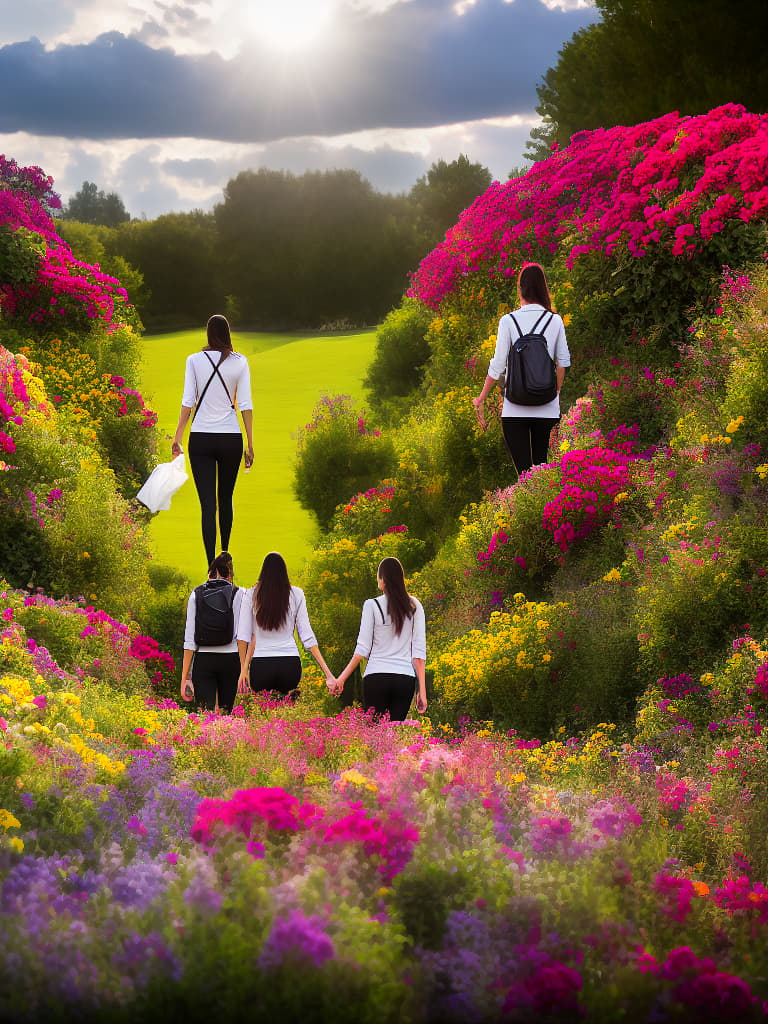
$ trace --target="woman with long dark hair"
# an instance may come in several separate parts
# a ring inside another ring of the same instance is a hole
[[[507,369],[510,348],[519,337],[534,331],[544,336],[549,355],[555,364],[557,392],[553,398],[539,405],[525,405],[513,402],[504,396],[502,412],[502,428],[504,437],[518,475],[547,460],[551,430],[560,418],[560,391],[571,360],[562,319],[553,309],[544,270],[539,264],[529,263],[523,266],[518,278],[518,292],[520,307],[512,313],[503,315],[499,322],[495,351],[480,395],[473,399],[479,423],[484,431],[487,427],[484,408],[485,399]]]
[[[363,660],[367,660],[363,681],[363,701],[365,710],[373,709],[376,715],[388,714],[391,721],[403,721],[406,717],[415,693],[417,710],[423,714],[427,706],[425,676],[426,654],[426,634],[424,610],[418,599],[408,593],[405,584],[403,566],[396,557],[386,557],[380,563],[377,572],[377,583],[384,596],[364,601],[359,635],[353,656],[330,690],[340,695],[346,680]]]
[[[231,713],[237,691],[240,667],[236,631],[245,590],[234,585],[234,574],[232,556],[224,550],[211,563],[207,582],[193,591],[188,599],[182,665],[181,696],[186,701],[195,700],[199,707],[211,711],[217,707],[227,714]],[[205,607],[213,608],[213,617],[206,620]],[[216,635],[226,626],[225,619],[230,623],[224,635]],[[226,611],[231,608],[231,617]]]
[[[285,561],[279,553],[271,552],[264,559],[258,581],[248,593],[242,604],[237,634],[240,663],[239,689],[243,692],[274,691],[286,695],[297,690],[302,674],[301,660],[294,635],[296,631],[303,646],[313,657],[324,673],[329,688],[335,680],[321,653],[309,620],[305,596],[301,588],[291,585]]]
[[[175,458],[182,450],[181,442],[185,428],[191,417],[189,440],[189,460],[201,507],[202,536],[208,565],[212,562],[216,548],[217,514],[222,548],[228,548],[233,524],[233,493],[243,452],[243,438],[236,412],[239,408],[246,435],[245,466],[248,470],[253,462],[252,405],[248,359],[233,349],[229,324],[226,317],[216,314],[207,321],[207,347],[187,357],[181,410],[172,446],[172,453]]]

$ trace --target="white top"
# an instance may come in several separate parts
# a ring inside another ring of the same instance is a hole
[[[190,427],[191,432],[212,433],[241,433],[236,413],[218,375],[214,375]],[[209,359],[218,366],[222,353],[215,351],[199,351],[189,356],[186,361],[182,406],[194,409],[214,369]],[[225,382],[233,403],[241,411],[253,409],[251,394],[249,365],[246,356],[232,351],[219,367],[219,371]]]
[[[292,585],[288,613],[282,626],[276,630],[264,630],[257,624],[253,609],[253,587],[248,590],[241,606],[236,639],[249,643],[253,635],[255,639],[253,658],[298,656],[299,652],[294,636],[295,629],[306,650],[318,645],[310,624],[304,592],[298,587]]]
[[[415,607],[413,616],[404,622],[401,633],[397,636],[388,609],[388,600],[385,594],[376,599],[369,599],[364,602],[358,639],[354,653],[368,659],[364,675],[381,672],[415,676],[413,658],[426,659],[426,633],[425,616],[422,604],[412,596]]]
[[[244,588],[237,587],[233,603],[234,629],[231,643],[217,647],[203,646],[197,647],[194,640],[196,607],[196,599],[194,590],[188,599],[184,642],[184,650],[218,653],[237,653],[237,627],[244,596],[246,592]]]
[[[510,346],[519,336],[509,315],[505,314],[499,321],[495,352],[489,364],[488,375],[496,381],[506,372]],[[543,332],[547,342],[547,348],[551,357],[559,367],[569,367],[571,361],[562,318],[555,313]],[[560,416],[559,394],[549,402],[542,405],[528,406],[510,402],[504,395],[502,417],[556,418]],[[546,309],[542,305],[532,303],[524,305],[513,313],[523,335],[532,330],[537,320]],[[537,333],[541,333],[549,313],[538,327]]]

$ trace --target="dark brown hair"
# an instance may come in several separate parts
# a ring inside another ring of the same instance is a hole
[[[217,575],[232,582],[234,575],[232,557],[228,551],[223,551],[217,555],[211,563],[208,574],[210,579],[215,579]]]
[[[551,311],[552,305],[546,279],[543,268],[538,263],[528,263],[523,266],[518,277],[518,291],[521,299],[527,303],[536,303]]]
[[[229,323],[224,315],[214,314],[209,319],[207,323],[207,338],[208,348],[221,353],[220,363],[224,361],[233,350]]]
[[[278,552],[270,552],[264,559],[259,578],[253,590],[253,609],[256,621],[260,628],[269,631],[277,630],[285,623],[289,610],[291,591],[291,586],[285,561]]]
[[[413,616],[415,609],[414,604],[405,587],[403,567],[398,559],[394,557],[386,557],[380,562],[377,572],[377,577],[382,581],[385,594],[388,600],[388,610],[393,622],[396,635],[400,635],[405,621]]]

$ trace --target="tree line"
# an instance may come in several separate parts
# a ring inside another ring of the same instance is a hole
[[[106,194],[87,181],[64,209],[59,229],[77,256],[120,278],[148,330],[200,325],[213,311],[223,311],[239,329],[285,329],[372,325],[379,322],[404,294],[410,270],[438,243],[463,210],[492,183],[489,169],[461,154],[457,160],[435,162],[406,195],[381,194],[355,170],[312,171],[301,175],[265,169],[242,171],[225,185],[222,201],[210,212],[169,213],[152,220],[132,220],[115,192]]]

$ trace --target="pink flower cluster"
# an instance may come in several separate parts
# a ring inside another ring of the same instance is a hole
[[[670,983],[673,1000],[698,1014],[685,1019],[728,1021],[740,1021],[752,1018],[759,1005],[746,982],[741,978],[718,970],[713,960],[709,958],[699,958],[688,946],[674,948],[663,963],[659,963],[652,955],[641,950],[638,957],[638,967],[642,973],[650,973]]]
[[[100,268],[75,259],[69,246],[57,235],[49,210],[61,206],[60,199],[51,191],[52,179],[44,176],[38,167],[22,168],[0,156],[0,227],[9,226],[13,231],[22,228],[40,237],[43,241],[36,279],[30,283],[16,284],[0,283],[0,303],[6,316],[25,318],[29,323],[60,322],[61,318],[75,312],[83,313],[90,320],[100,319],[111,329],[120,318],[120,307],[128,301],[127,293],[115,278],[101,273]]]
[[[414,275],[409,293],[436,309],[467,275],[481,270],[496,279],[509,279],[526,259],[539,259],[555,253],[566,238],[569,265],[587,252],[610,254],[619,247],[636,258],[655,248],[664,248],[683,258],[699,251],[730,222],[743,223],[765,220],[768,214],[768,114],[748,114],[742,106],[727,104],[700,116],[684,117],[675,112],[633,127],[618,127],[576,133],[567,148],[534,165],[524,177],[495,183],[466,210],[438,247],[425,257]]]
[[[617,508],[616,499],[618,494],[632,491],[629,472],[632,457],[613,449],[597,447],[586,450],[576,450],[563,456],[558,465],[560,473],[560,490],[556,497],[546,503],[543,514],[543,527],[552,532],[557,547],[565,554],[575,543],[612,519]]]
[[[131,656],[144,662],[156,662],[160,673],[173,673],[175,666],[175,661],[170,654],[161,650],[156,640],[149,636],[139,635],[132,640],[129,651]],[[159,682],[159,679],[153,677],[153,682]]]

